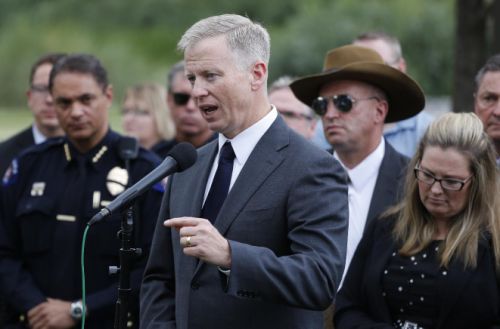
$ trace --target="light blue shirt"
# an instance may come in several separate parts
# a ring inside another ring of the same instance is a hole
[[[400,153],[411,158],[415,153],[419,143],[427,128],[434,118],[429,114],[423,111],[418,114],[410,118],[397,122],[397,124],[384,132],[384,138]]]

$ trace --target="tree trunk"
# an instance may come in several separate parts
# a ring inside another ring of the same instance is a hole
[[[454,112],[466,112],[473,111],[474,78],[478,70],[484,63],[486,59],[486,19],[487,15],[486,4],[486,0],[456,0],[455,54],[453,92],[453,98],[452,103]]]
[[[500,53],[500,0],[493,0],[493,2],[491,8],[490,17],[492,21],[492,37],[490,41],[490,47],[492,54],[496,54]]]

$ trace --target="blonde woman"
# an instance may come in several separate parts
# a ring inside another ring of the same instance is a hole
[[[166,91],[164,87],[158,84],[150,83],[145,83],[133,86],[127,89],[122,108],[122,125],[125,134],[137,138],[141,146],[156,153],[163,158],[166,156],[172,145],[168,140],[172,139],[175,133],[173,123],[168,109],[166,103]]]
[[[471,113],[451,113],[445,115],[430,125],[408,169],[405,194],[402,202],[366,229],[365,234],[356,252],[336,301],[335,328],[426,328],[499,328],[500,303],[497,273],[500,268],[499,191],[494,147],[483,130],[483,125],[477,116]]]

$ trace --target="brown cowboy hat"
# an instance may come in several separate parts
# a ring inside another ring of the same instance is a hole
[[[304,103],[310,105],[315,98],[319,96],[320,88],[327,83],[339,80],[355,80],[371,84],[383,90],[388,97],[389,109],[385,122],[396,122],[413,116],[420,112],[425,106],[425,98],[422,89],[414,80],[404,73],[384,63],[382,59],[378,53],[368,48],[352,45],[348,45],[328,51],[325,59],[322,73],[304,77],[293,82],[290,86],[296,97]]]

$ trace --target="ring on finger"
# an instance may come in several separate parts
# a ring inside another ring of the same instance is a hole
[[[186,245],[187,247],[191,247],[191,236],[187,236],[186,239]]]

